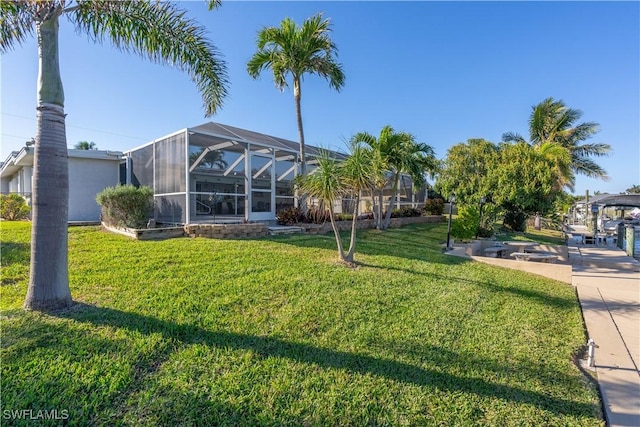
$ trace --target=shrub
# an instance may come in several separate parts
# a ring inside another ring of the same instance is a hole
[[[4,219],[13,221],[27,218],[30,212],[30,208],[23,197],[14,193],[6,195],[4,194],[0,195],[0,217]]]
[[[337,214],[335,219],[338,221],[352,221],[353,219],[353,214],[347,213],[339,213],[341,214]]]
[[[328,210],[324,209],[324,207],[314,206],[310,206],[307,211],[305,222],[309,223],[318,224],[324,224],[325,222],[330,221],[329,212]]]
[[[409,217],[413,217],[420,216],[422,215],[422,211],[420,209],[408,207],[403,207],[401,208],[392,210],[391,216],[392,218]]]
[[[444,200],[440,198],[434,199],[427,199],[425,202],[425,206],[424,208],[426,213],[430,215],[442,215],[444,211]]]
[[[291,207],[280,210],[276,215],[276,220],[279,225],[292,225],[297,223],[304,222],[305,217],[300,208],[294,207]]]
[[[115,187],[108,187],[97,195],[96,200],[98,204],[102,206],[102,220],[110,225],[121,226],[139,229],[146,228],[148,221],[153,212],[153,191],[150,187],[142,186],[137,188],[132,185],[123,186],[119,185]]]
[[[373,220],[374,218],[374,216],[372,212],[366,212],[366,213],[359,215],[358,218],[360,220]]]
[[[451,229],[451,234],[458,239],[471,239],[475,237],[478,225],[479,214],[478,210],[472,207],[462,207],[461,205],[458,209],[458,217],[453,221]]]
[[[521,211],[509,211],[504,215],[503,225],[508,229],[517,232],[522,232],[526,231],[526,222],[528,215]]]

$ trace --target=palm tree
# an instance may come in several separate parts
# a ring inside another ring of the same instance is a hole
[[[574,174],[581,174],[593,178],[608,179],[606,171],[589,157],[607,156],[611,149],[610,144],[598,143],[581,143],[598,132],[599,125],[594,122],[587,122],[574,125],[583,116],[580,110],[568,108],[562,100],[557,101],[550,97],[533,107],[529,121],[530,145],[540,147],[546,143],[555,143],[567,150],[570,156],[570,167],[562,172],[566,174],[558,179],[571,189],[575,179]],[[502,140],[506,142],[526,142],[522,136],[516,133],[510,132],[503,134]]]
[[[372,167],[374,174],[374,187],[379,203],[374,208],[374,218],[378,229],[386,229],[390,222],[391,214],[397,195],[400,177],[405,174],[410,176],[414,184],[415,189],[425,184],[425,174],[428,173],[432,175],[436,172],[438,164],[432,147],[426,144],[417,142],[412,134],[404,132],[395,132],[393,128],[387,125],[382,129],[378,138],[366,132],[361,132],[354,135],[351,140],[353,144],[366,144],[372,152]],[[382,218],[383,200],[383,190],[391,184],[392,192],[385,218]]]
[[[199,151],[191,152],[189,156],[189,164],[191,165],[191,169],[194,169],[194,165],[197,167],[203,167],[211,169],[215,168],[220,169],[227,169],[228,163],[224,159],[224,153],[220,150],[213,150],[208,148],[202,147]]]
[[[329,207],[329,217],[335,237],[338,249],[340,260],[349,262],[344,251],[339,232],[336,225],[333,210],[334,202],[349,193],[343,177],[343,165],[326,151],[322,149],[318,156],[316,156],[316,167],[311,173],[297,176],[296,183],[301,193],[307,196],[319,199],[324,205]]]
[[[344,257],[344,261],[353,263],[356,244],[356,232],[359,206],[362,192],[368,189],[372,188],[374,180],[373,165],[371,151],[360,145],[356,144],[352,144],[350,148],[350,155],[344,162],[341,169],[343,182],[346,188],[351,194],[354,199],[349,249]]]
[[[74,149],[83,150],[97,150],[98,148],[96,144],[97,143],[85,141],[80,141],[74,145]]]
[[[280,27],[265,27],[259,31],[257,41],[258,50],[248,62],[247,71],[251,77],[257,78],[263,70],[268,68],[272,70],[276,87],[282,91],[288,85],[287,80],[290,74],[292,80],[300,145],[301,175],[306,174],[305,142],[301,110],[301,84],[304,74],[316,74],[328,80],[330,86],[339,92],[345,81],[345,76],[341,65],[336,60],[338,50],[330,37],[330,23],[328,19],[322,20],[322,14],[317,14],[305,20],[300,28],[291,18],[286,18],[280,23]]]
[[[178,65],[190,74],[202,94],[206,116],[212,115],[219,107],[226,93],[226,66],[218,57],[217,50],[204,36],[204,31],[172,4],[152,1],[76,1],[56,0],[43,2],[38,1],[0,2],[0,51],[4,52],[22,43],[35,32],[38,40],[39,74],[37,85],[37,131],[34,160],[30,282],[24,306],[28,309],[49,310],[67,307],[72,304],[68,281],[67,219],[68,215],[68,169],[63,87],[59,68],[58,39],[59,19],[65,15],[75,26],[77,31],[86,34],[96,42],[103,42],[106,38],[119,49],[140,54],[155,62]],[[212,0],[208,2],[210,10],[220,2]]]
[[[372,164],[371,151],[360,145],[352,144],[349,157],[340,163],[327,150],[321,150],[320,154],[316,156],[316,168],[308,174],[297,176],[296,182],[300,190],[304,195],[319,199],[323,205],[329,207],[329,215],[336,241],[340,260],[349,264],[353,263],[356,245],[356,229],[360,196],[363,190],[372,187]],[[349,247],[345,253],[339,232],[335,223],[335,216],[333,212],[334,203],[344,197],[353,197],[354,201],[353,206],[351,232],[349,242]]]

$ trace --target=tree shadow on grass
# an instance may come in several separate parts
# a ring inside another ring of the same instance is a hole
[[[378,265],[367,263],[358,263],[358,265],[376,269],[393,270],[416,275],[423,275],[427,274],[431,277],[448,281],[453,281],[470,284],[482,287],[492,292],[505,292],[534,301],[543,305],[550,305],[557,308],[564,309],[569,309],[577,306],[578,302],[574,295],[570,298],[563,298],[550,295],[547,293],[511,285],[501,285],[488,281],[478,280],[467,277],[459,277],[452,275],[444,275],[432,272],[426,273],[422,271],[418,271],[407,268],[403,268],[386,265]]]
[[[259,358],[281,358],[326,369],[345,370],[356,374],[371,375],[407,384],[458,393],[469,393],[484,397],[495,398],[520,404],[531,405],[554,414],[579,417],[592,416],[599,413],[599,406],[595,404],[588,404],[557,397],[550,396],[545,393],[493,382],[477,377],[472,378],[454,375],[436,370],[419,367],[402,361],[378,358],[369,355],[348,353],[267,336],[258,336],[222,331],[211,331],[195,325],[182,324],[109,308],[100,308],[78,303],[73,309],[58,313],[58,316],[93,325],[115,327],[137,332],[145,335],[160,334],[165,338],[187,345],[201,343],[215,348],[252,351]],[[442,363],[466,366],[472,362],[490,366],[493,362],[477,360],[442,349],[426,347],[420,351],[430,355],[447,354]],[[162,362],[157,360],[139,369],[140,377],[136,381],[142,381]],[[514,370],[513,366],[498,366],[494,363],[490,370],[497,372]],[[520,368],[521,373],[525,372],[525,368]],[[163,361],[169,356],[162,356]]]
[[[28,264],[30,260],[30,243],[14,242],[6,242],[2,241],[0,245],[0,258],[2,262],[3,267],[6,267],[12,264],[17,263]]]
[[[384,231],[370,229],[364,230],[357,230],[356,248],[355,257],[358,263],[358,255],[377,256],[393,256],[411,260],[417,260],[452,265],[465,263],[470,261],[463,258],[449,256],[442,253],[445,239],[441,230],[442,224],[413,224],[398,228],[388,229]],[[280,244],[290,245],[305,248],[316,248],[337,251],[335,238],[332,232],[321,235],[295,235],[273,236],[271,240]],[[341,237],[344,248],[349,245],[349,232],[342,232]]]

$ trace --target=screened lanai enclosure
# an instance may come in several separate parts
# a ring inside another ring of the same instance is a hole
[[[156,222],[180,224],[208,222],[274,221],[279,210],[298,205],[294,195],[293,180],[299,172],[299,145],[295,142],[276,137],[217,123],[210,122],[199,126],[181,130],[125,153],[125,163],[122,169],[121,181],[138,186],[145,185],[154,189]],[[414,194],[410,180],[403,179],[403,201],[413,204],[424,202],[424,195]],[[306,146],[307,172],[312,171],[314,160],[321,150],[316,147]],[[353,201],[346,199],[333,209],[337,212],[351,210]],[[344,154],[332,152],[337,159],[347,158]],[[367,209],[364,201],[361,210]]]

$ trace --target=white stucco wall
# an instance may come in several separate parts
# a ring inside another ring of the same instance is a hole
[[[119,161],[101,159],[81,158],[69,157],[69,221],[98,221],[100,218],[100,208],[95,199],[97,194],[107,187],[118,185],[119,179]]]

